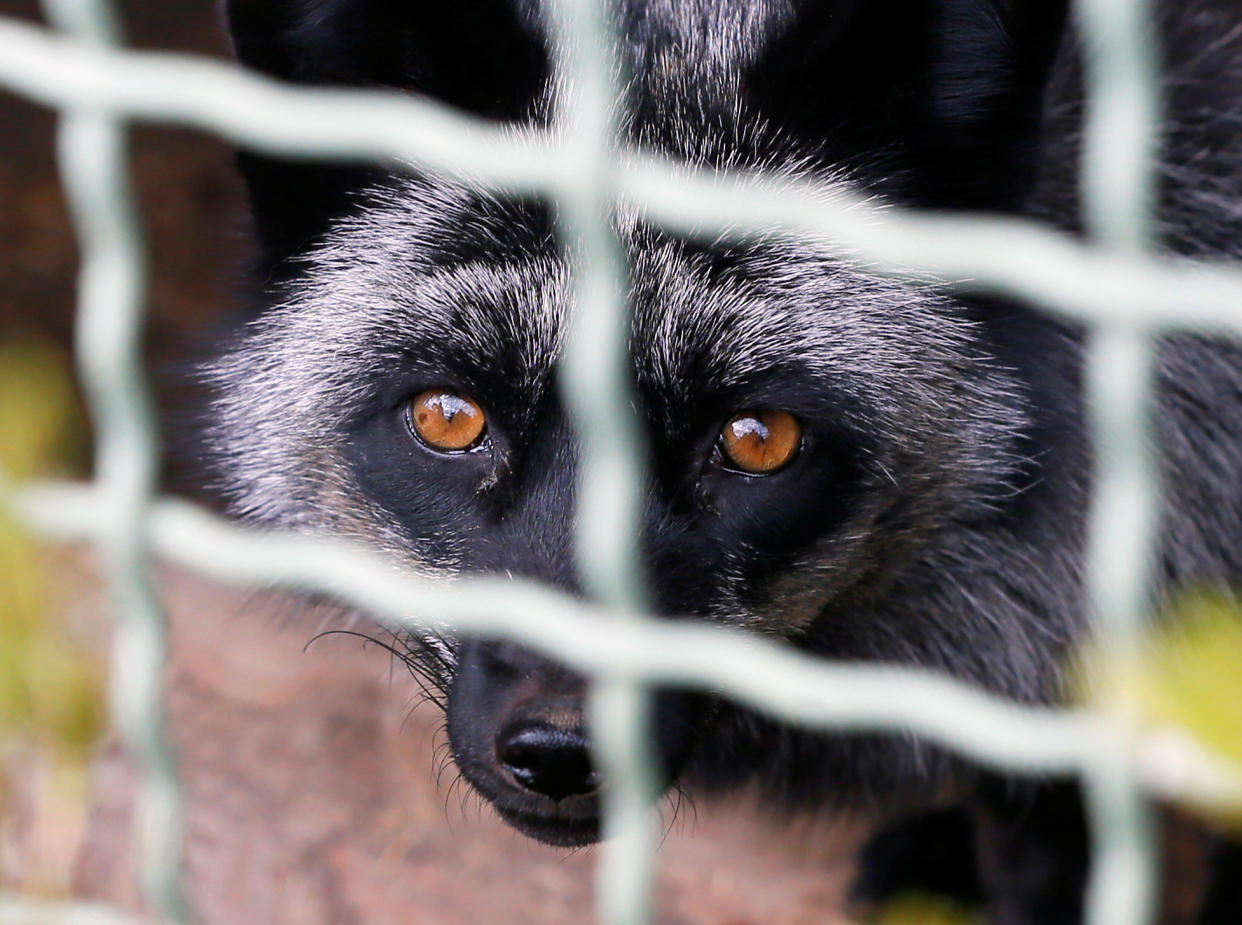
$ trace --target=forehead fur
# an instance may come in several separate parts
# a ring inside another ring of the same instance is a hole
[[[431,365],[472,364],[529,393],[535,402],[560,354],[569,317],[567,271],[544,216],[462,188],[411,180],[372,194],[376,203],[360,216],[341,221],[307,260],[306,272],[288,288],[284,301],[251,328],[252,352],[263,352],[288,380],[304,369],[323,385],[310,391],[334,395],[342,412],[363,403],[369,383],[416,359]],[[855,387],[874,392],[877,378],[900,390],[902,381],[955,372],[971,330],[931,286],[905,284],[860,270],[849,261],[806,245],[773,240],[742,246],[688,244],[623,215],[619,230],[631,264],[632,354],[641,383],[652,390],[689,398],[688,390],[730,389],[778,368],[797,366],[848,391]]]
[[[887,389],[896,400],[957,367],[970,330],[940,295],[927,286],[909,286],[860,271],[856,266],[807,246],[770,242],[720,251],[691,249],[647,229],[632,235],[634,330],[632,348],[641,379],[657,390],[689,398],[691,389],[731,389],[778,370],[795,368],[815,382],[841,392],[868,393],[868,405],[885,406]]]
[[[296,498],[317,492],[307,481],[331,469],[343,427],[380,401],[386,388],[428,386],[479,376],[499,382],[515,400],[533,408],[549,390],[569,317],[566,269],[543,210],[513,204],[455,185],[404,179],[372,193],[372,206],[337,224],[307,259],[304,273],[209,373],[220,388],[216,451],[226,458],[234,493],[243,498]],[[773,240],[747,245],[702,246],[671,238],[628,215],[617,220],[631,262],[632,354],[643,395],[681,412],[711,392],[760,385],[775,371],[796,370],[811,386],[850,396],[854,423],[926,450],[934,446],[968,479],[973,469],[995,472],[995,457],[1021,422],[1005,376],[972,376],[971,368],[983,362],[958,307],[928,285],[901,283],[862,270],[850,260],[810,245]],[[285,517],[263,500],[241,503],[249,512]],[[411,370],[421,371],[425,382],[410,381]],[[344,475],[331,490],[345,493]],[[310,465],[316,447],[325,455]]]

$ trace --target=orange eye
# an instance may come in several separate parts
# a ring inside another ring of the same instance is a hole
[[[732,465],[743,472],[754,474],[769,474],[785,466],[795,457],[801,446],[802,430],[796,418],[788,412],[777,410],[741,411],[727,421],[721,433],[720,447],[723,454]]]
[[[441,389],[431,389],[418,394],[411,402],[409,412],[412,425],[417,435],[427,446],[440,451],[464,451],[478,445],[486,431],[486,418],[480,406],[469,397]]]

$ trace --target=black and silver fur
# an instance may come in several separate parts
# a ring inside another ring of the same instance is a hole
[[[616,223],[630,258],[633,372],[650,450],[643,551],[658,612],[754,629],[824,658],[933,667],[1023,702],[1055,701],[1066,656],[1083,629],[1082,554],[1091,462],[1082,401],[1082,332],[1025,305],[952,295],[931,281],[903,284],[862,269],[849,255],[776,237],[745,245],[679,239],[622,212]],[[571,553],[578,449],[555,383],[569,306],[565,266],[548,203],[505,199],[444,180],[346,165],[293,164],[242,154],[260,246],[256,313],[206,372],[216,394],[207,445],[234,512],[258,523],[361,537],[421,569],[449,575],[504,571],[579,591]],[[704,168],[758,168],[864,192],[877,204],[1024,213],[1077,232],[1076,150],[1081,106],[1076,49],[1063,0],[624,0],[616,5],[630,78],[624,117],[630,143]],[[1076,922],[1080,916],[1084,835],[1072,791],[994,780],[916,739],[809,735],[721,701],[669,691],[657,697],[655,722],[666,778],[714,788],[756,783],[780,806],[858,804],[889,817],[936,808],[883,836],[868,853],[859,895],[872,898],[919,879],[921,845],[960,859],[952,875],[925,878],[984,902],[995,922]],[[547,124],[554,89],[541,10],[535,0],[461,0],[453,4],[358,0],[227,0],[236,49],[244,63],[297,82],[390,87],[426,93],[478,116],[520,124]],[[454,755],[464,775],[513,825],[546,842],[580,845],[598,836],[596,785],[581,719],[582,680],[526,650],[485,640],[408,640],[443,690]],[[1160,226],[1163,249],[1189,257],[1242,257],[1242,15],[1229,0],[1169,0],[1159,19],[1168,73]],[[1242,566],[1242,347],[1189,335],[1166,339],[1161,351],[1160,418],[1166,488],[1160,587],[1238,581]],[[803,424],[803,449],[789,466],[767,477],[747,477],[718,464],[717,433],[729,414],[748,407],[788,410]],[[469,393],[488,413],[488,438],[478,450],[450,455],[432,452],[411,435],[404,410],[411,397],[432,386]],[[525,758],[556,783],[541,791],[504,759],[514,723]],[[1018,876],[1003,860],[1040,853],[1041,875]]]

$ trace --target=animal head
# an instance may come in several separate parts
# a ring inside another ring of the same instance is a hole
[[[743,244],[677,238],[622,210],[614,222],[629,258],[632,370],[647,446],[648,480],[640,545],[656,613],[749,628],[829,657],[916,662],[955,671],[1023,697],[1041,696],[1044,676],[1034,623],[995,624],[952,603],[974,554],[972,526],[1003,521],[1002,508],[1035,479],[1023,440],[1029,423],[1025,382],[994,355],[976,313],[932,284],[898,282],[866,270],[847,254],[773,236]],[[217,394],[209,445],[237,513],[261,523],[360,537],[418,568],[444,574],[518,574],[581,594],[572,552],[579,450],[557,377],[571,301],[563,248],[548,203],[509,199],[435,177],[283,163],[243,154],[268,283],[262,309],[208,372]],[[1006,206],[1030,182],[1040,92],[1061,17],[1055,5],[956,0],[920,3],[894,18],[865,3],[726,3],[667,0],[623,5],[619,12],[631,74],[625,119],[631,143],[708,168],[750,167],[868,191],[879,202]],[[241,60],[282,77],[315,83],[391,86],[434,95],[479,116],[546,123],[553,91],[540,12],[532,3],[395,4],[381,0],[231,0],[228,13]],[[526,648],[484,640],[409,640],[445,693],[453,754],[465,775],[516,827],[551,843],[580,844],[598,835],[597,787],[583,715],[584,680]],[[656,697],[654,724],[665,778],[763,724],[703,697],[665,690]],[[924,749],[908,742],[870,781],[920,776],[929,788],[942,784]]]

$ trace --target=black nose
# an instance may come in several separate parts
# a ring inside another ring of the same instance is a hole
[[[579,730],[567,731],[547,723],[524,722],[510,725],[503,729],[497,739],[497,755],[501,763],[524,788],[558,801],[574,795],[592,793],[597,787],[597,776],[592,766],[585,737]]]

